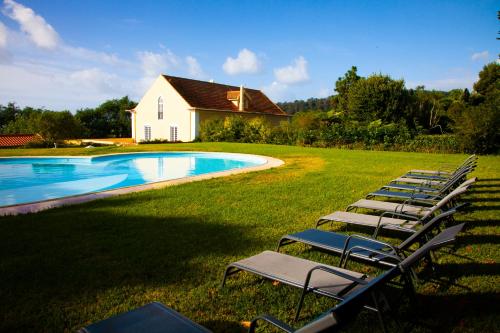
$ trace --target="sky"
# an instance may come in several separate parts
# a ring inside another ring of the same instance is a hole
[[[391,1],[249,0],[227,1],[185,0],[180,1],[54,0],[0,0],[0,105],[15,102],[21,106],[43,107],[55,110],[72,110],[96,106],[109,99],[127,96],[138,101],[157,76],[164,74],[260,89],[276,102],[334,95],[335,81],[352,66],[357,66],[359,75],[366,76],[375,73],[387,74],[396,79],[404,79],[408,88],[424,85],[428,89],[447,90],[458,88],[471,88],[483,66],[487,63],[498,60],[500,41],[496,40],[500,25],[496,15],[500,7],[497,1],[484,0],[416,1]]]

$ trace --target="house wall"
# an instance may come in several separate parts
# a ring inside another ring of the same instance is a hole
[[[160,75],[145,94],[136,107],[135,126],[135,137],[136,142],[145,141],[145,126],[151,126],[151,139],[170,140],[170,126],[174,125],[178,127],[178,140],[183,141],[192,141],[194,137],[191,124],[193,111],[189,110],[190,106],[187,103],[167,81]],[[161,95],[163,99],[163,119],[158,119],[158,99]]]

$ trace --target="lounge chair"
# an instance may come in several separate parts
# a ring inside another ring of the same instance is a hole
[[[448,184],[442,188],[438,192],[432,193],[424,193],[420,192],[416,189],[410,192],[400,191],[394,191],[386,190],[382,189],[374,192],[369,193],[366,197],[366,199],[377,198],[385,198],[401,200],[405,200],[409,199],[431,201],[439,201],[450,192],[454,189],[458,187],[469,186],[476,182],[477,178],[476,177],[463,181],[459,186],[455,187],[456,183],[452,183]]]
[[[158,302],[153,302],[139,308],[109,318],[87,326],[79,330],[79,333],[210,333],[211,331],[194,322],[186,317]]]
[[[421,215],[416,214],[412,215],[397,210],[385,211],[378,215],[361,214],[348,211],[339,211],[320,217],[316,224],[316,228],[323,224],[337,222],[349,224],[359,225],[367,227],[374,228],[373,238],[377,237],[381,229],[387,229],[410,233],[415,233],[417,226],[422,225],[431,220],[435,213],[439,211],[446,203],[450,199],[456,194],[461,194],[462,189],[467,187],[462,185],[458,188],[447,197],[443,198],[435,205]],[[442,200],[446,198],[448,200]]]
[[[266,314],[256,317],[251,321],[248,333],[254,333],[258,324],[265,322],[287,333],[300,333],[337,332],[348,324],[353,322],[366,304],[370,301],[377,302],[377,291],[400,273],[399,269],[396,267],[387,271],[368,282],[363,288],[359,288],[332,309],[328,310],[311,322],[296,330],[285,323],[271,316]],[[382,329],[385,333],[385,322],[379,312],[379,318]]]
[[[456,169],[452,171],[438,170],[429,170],[413,169],[409,171],[406,175],[410,176],[411,178],[411,175],[427,175],[444,177],[446,178],[455,173],[456,171],[461,169],[461,168],[469,166],[474,165],[477,160],[477,156],[475,154],[471,155],[462,162]]]
[[[432,173],[431,171],[427,170],[415,170],[409,172],[402,176],[402,178],[410,178],[423,179],[430,180],[445,181],[451,178],[464,171],[468,173],[474,170],[477,164],[477,159],[473,159],[465,163],[452,172],[445,174],[441,172]]]
[[[396,266],[406,257],[406,253],[410,253],[410,247],[417,243],[425,243],[428,239],[433,230],[438,228],[444,220],[451,219],[456,210],[451,209],[435,217],[401,243],[399,245],[395,245],[368,237],[354,234],[349,235],[315,229],[310,229],[300,232],[283,236],[279,242],[276,251],[279,252],[281,247],[298,242],[332,253],[340,255],[338,267],[346,267],[348,261],[351,257],[379,265],[392,267]]]
[[[468,190],[469,186],[461,186],[451,192],[443,198],[434,204],[428,201],[420,202],[416,200],[408,199],[404,202],[395,203],[395,202],[384,201],[365,199],[361,199],[352,204],[347,207],[346,211],[357,211],[357,209],[366,209],[374,211],[391,211],[405,214],[420,217],[422,217],[429,213],[446,210],[457,205],[457,198]]]
[[[462,183],[466,178],[468,172],[460,173],[444,182],[438,185],[431,181],[423,184],[412,184],[396,182],[391,182],[388,184],[383,186],[382,189],[393,189],[405,191],[410,191],[428,193],[439,193],[442,189],[447,188],[453,189],[456,185]],[[414,180],[416,179],[410,178],[406,178],[409,179]]]
[[[329,297],[341,301],[349,297],[368,284],[371,278],[365,274],[327,265],[312,261],[272,251],[265,251],[251,257],[229,264],[225,271],[221,287],[225,285],[227,277],[241,271],[245,271],[285,284],[302,289],[302,294],[297,306],[296,319],[298,319],[305,295],[310,292]],[[452,243],[464,224],[460,224],[444,230],[402,261],[396,266],[400,275],[406,275],[404,280],[408,283],[410,279],[407,273],[411,271],[412,266],[431,251],[445,245]],[[379,312],[378,305],[374,304],[373,306],[364,306],[367,308]],[[406,288],[413,288],[407,285]]]

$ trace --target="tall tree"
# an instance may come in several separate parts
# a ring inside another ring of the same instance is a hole
[[[131,137],[131,128],[130,115],[125,111],[134,107],[135,107],[137,103],[133,102],[126,95],[124,98],[109,100],[94,109],[89,108],[76,111],[76,117],[82,124],[86,130],[85,136],[92,138],[119,137]]]
[[[348,100],[351,88],[353,86],[362,78],[357,75],[357,66],[352,66],[350,70],[348,70],[344,76],[339,78],[338,79],[335,84],[335,90],[339,94],[337,95],[336,104],[340,112],[341,111],[346,111],[348,108]]]
[[[480,94],[484,96],[493,91],[494,90],[500,90],[500,66],[497,62],[493,62],[484,66],[479,75],[479,79],[473,86],[475,91]]]
[[[404,80],[394,80],[385,75],[374,74],[366,78],[358,78],[349,88],[347,96],[347,111],[350,118],[362,121],[371,121],[380,119],[384,122],[396,122],[405,117],[406,108],[408,101],[408,93],[404,85]]]

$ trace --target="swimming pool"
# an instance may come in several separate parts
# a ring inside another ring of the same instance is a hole
[[[230,170],[247,168],[265,164],[267,160],[263,157],[253,155],[224,153],[176,152],[156,152],[154,153],[141,153],[119,154],[90,157],[30,157],[0,158],[0,207],[30,203],[105,191],[127,187],[154,183]]]

